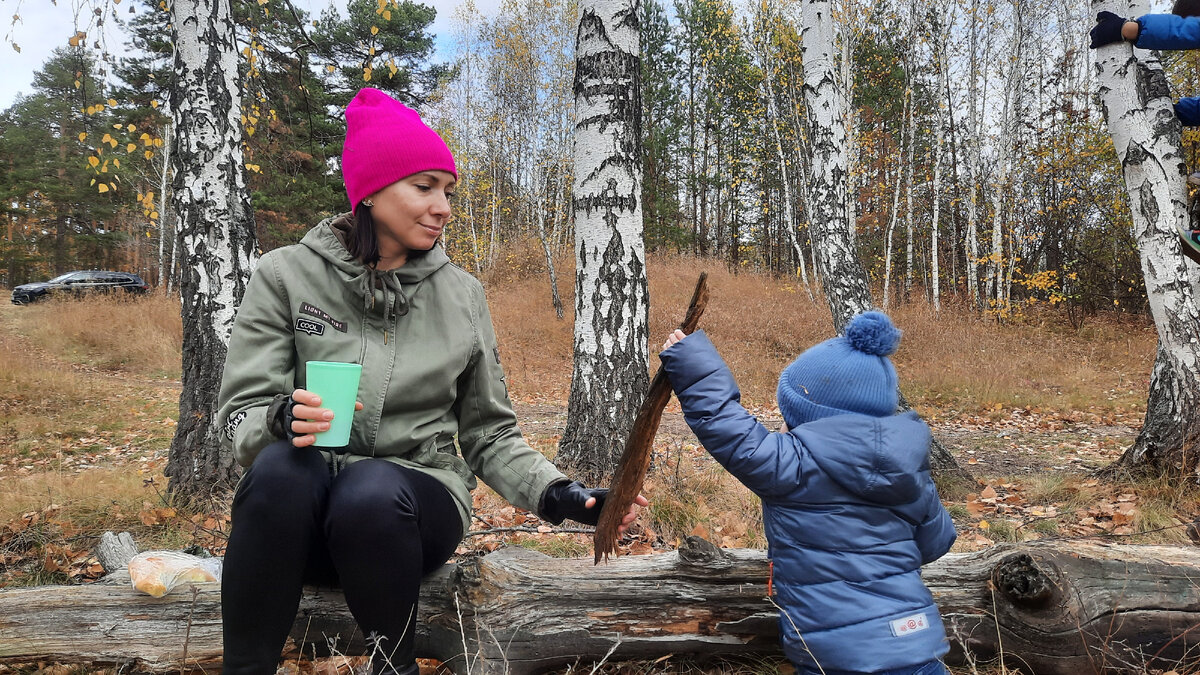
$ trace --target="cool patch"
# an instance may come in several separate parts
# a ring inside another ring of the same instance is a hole
[[[310,319],[302,318],[297,318],[295,326],[297,331],[307,333],[316,336],[323,335],[324,331],[324,324]]]

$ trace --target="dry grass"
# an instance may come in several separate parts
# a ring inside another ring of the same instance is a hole
[[[57,299],[23,307],[17,321],[22,332],[41,348],[69,361],[111,371],[120,371],[148,377],[175,378],[179,377],[182,328],[178,299],[155,293],[140,297],[102,296],[83,299]]]
[[[976,414],[1016,408],[1065,415],[1089,413],[1102,418],[1143,412],[1156,341],[1153,325],[1145,318],[1096,318],[1077,331],[1053,313],[1031,314],[1023,324],[1001,324],[954,304],[946,304],[939,316],[925,302],[914,302],[889,311],[905,337],[894,359],[903,389],[913,406],[927,415]],[[773,408],[778,373],[805,348],[833,336],[828,308],[822,299],[812,302],[796,280],[755,273],[731,274],[723,264],[684,256],[653,256],[647,261],[651,304],[649,315],[650,351],[655,355],[666,335],[681,319],[699,272],[708,271],[712,298],[701,324],[736,375],[746,404],[753,408]],[[527,243],[520,253],[501,256],[506,261],[487,279],[489,299],[511,388],[516,396],[526,400],[565,401],[570,384],[574,263],[569,256],[557,260],[559,290],[567,313],[563,321],[555,318],[541,249]]]

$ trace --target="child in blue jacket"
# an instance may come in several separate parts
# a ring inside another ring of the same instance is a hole
[[[773,567],[783,650],[800,675],[816,674],[885,673],[892,675],[940,675],[947,672],[939,659],[949,650],[944,627],[933,598],[919,576],[921,566],[946,554],[957,534],[930,478],[930,429],[911,412],[898,414],[898,385],[895,371],[887,356],[897,348],[901,334],[883,313],[871,311],[850,320],[844,334],[809,348],[781,373],[777,399],[787,427],[781,432],[771,432],[740,405],[740,392],[728,368],[702,330],[686,337],[678,330],[669,336],[660,357],[690,427],[716,460],[762,499],[765,531]]]

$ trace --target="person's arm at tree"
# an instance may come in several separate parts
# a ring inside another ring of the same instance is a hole
[[[1200,48],[1200,17],[1183,17],[1172,14],[1146,14],[1134,20],[1125,18],[1111,12],[1106,11],[1098,13],[1096,23],[1090,32],[1090,48],[1096,48],[1123,41],[1134,42],[1139,49],[1170,49],[1179,50]]]

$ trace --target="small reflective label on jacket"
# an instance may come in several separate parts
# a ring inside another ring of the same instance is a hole
[[[901,637],[927,629],[929,626],[925,613],[920,613],[890,621],[892,632],[894,636]]]

